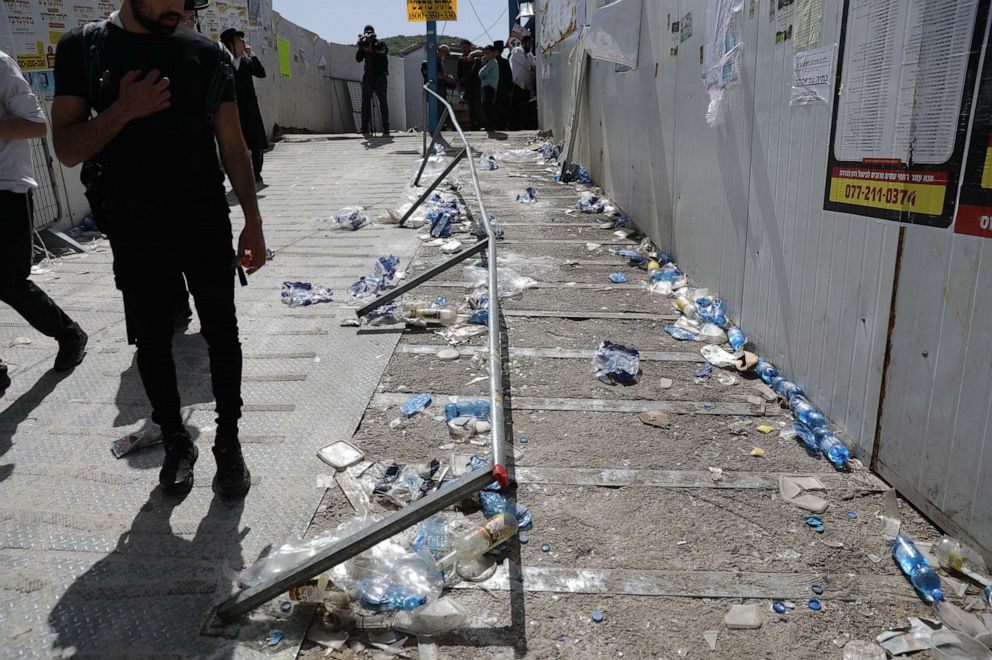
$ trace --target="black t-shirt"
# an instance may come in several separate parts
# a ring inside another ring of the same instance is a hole
[[[101,153],[107,210],[117,230],[152,230],[152,223],[145,220],[163,220],[178,229],[193,229],[199,233],[225,229],[222,222],[203,227],[202,220],[229,214],[212,125],[207,122],[207,92],[221,57],[230,58],[217,44],[191,30],[180,27],[171,35],[135,34],[108,23],[100,54],[100,68],[109,74],[109,83],[92,85],[100,90],[96,99],[92,98],[82,28],[74,29],[63,37],[58,44],[55,66],[55,96],[83,96],[99,114],[118,99],[120,79],[130,70],[139,70],[142,76],[155,68],[170,79],[171,104],[165,111],[129,122]],[[235,101],[234,77],[228,76],[223,88],[222,101]],[[229,221],[225,231],[230,235]]]

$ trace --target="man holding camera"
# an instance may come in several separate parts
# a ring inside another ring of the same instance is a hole
[[[365,68],[362,84],[361,129],[362,135],[370,136],[371,110],[372,94],[376,95],[379,104],[383,135],[389,137],[389,115],[387,97],[388,69],[388,49],[385,43],[378,40],[373,26],[366,25],[363,32],[359,37],[356,62],[364,62]]]

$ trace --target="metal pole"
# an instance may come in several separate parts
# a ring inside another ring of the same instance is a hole
[[[423,139],[423,151],[422,156],[426,161],[427,155],[427,136],[429,132],[428,125],[428,100],[426,92],[424,92],[422,114],[421,120],[423,129],[422,131]]]
[[[433,133],[431,142],[429,148],[425,147],[425,155],[423,159],[414,182],[414,187],[419,187],[421,177],[426,166],[429,152],[432,152],[435,144],[440,134],[441,130],[448,113],[447,109],[445,109],[437,128]],[[426,141],[426,132],[424,135]]]
[[[465,150],[462,150],[453,160],[451,164],[439,175],[404,215],[398,223],[401,228],[417,209],[438,186],[450,172],[454,170],[457,165],[466,154]]]
[[[306,561],[296,568],[285,572],[277,579],[251,587],[232,596],[218,608],[217,614],[224,622],[231,622],[250,611],[311,578],[325,572],[432,515],[477,493],[492,481],[491,475],[484,470],[477,470],[447,484],[431,494],[407,506],[388,517],[337,542]]]
[[[486,238],[461,253],[431,269],[398,287],[389,291],[357,310],[356,315],[360,318],[365,316],[374,310],[386,304],[444,272],[478,253],[482,252],[488,248],[489,239]]]
[[[508,18],[507,43],[509,40],[509,35],[511,35],[515,26],[519,12],[519,4],[518,0],[508,0]]]
[[[437,52],[438,48],[437,37],[436,21],[427,21],[426,49],[428,80],[427,84],[429,89],[433,94],[428,96],[429,108],[429,117],[428,126],[431,131],[435,131],[438,124],[438,107],[436,91],[437,89]]]
[[[561,168],[561,182],[571,181],[571,172],[574,150],[579,124],[580,109],[584,95],[584,90],[588,66],[589,58],[584,49],[580,44],[583,49],[580,55],[581,61],[579,66],[578,79],[574,95],[573,108],[570,125],[568,142]]]

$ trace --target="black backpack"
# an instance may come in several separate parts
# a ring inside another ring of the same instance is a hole
[[[102,94],[110,85],[110,72],[102,68],[101,55],[108,31],[109,21],[103,20],[84,25],[82,33],[84,48],[84,66],[91,109],[95,108]],[[100,153],[83,163],[80,176],[91,211],[98,228],[103,233],[109,235],[111,227],[107,217],[103,189],[103,167]],[[222,102],[225,81],[234,76],[227,49],[221,44],[216,44],[221,51],[207,91],[205,106],[205,123],[212,125]]]

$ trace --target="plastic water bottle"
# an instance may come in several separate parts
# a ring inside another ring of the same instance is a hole
[[[698,312],[697,307],[687,296],[680,296],[675,300],[676,308],[687,318],[691,320],[697,320],[700,318]]]
[[[734,351],[738,351],[742,349],[747,342],[747,339],[743,332],[736,326],[730,326],[727,331],[728,339]]]
[[[988,586],[983,589],[983,597],[990,608],[992,608],[992,586]]]
[[[794,428],[798,437],[805,443],[809,450],[815,453],[820,453],[820,445],[814,434],[815,433],[803,424],[797,422],[794,424]]]
[[[797,396],[805,396],[804,390],[796,384],[780,376],[772,380],[771,386],[774,392],[791,402],[792,399]]]
[[[457,321],[457,312],[449,308],[418,308],[407,311],[407,318],[411,320],[417,320],[426,323],[433,323],[443,325],[451,325]]]
[[[480,419],[489,419],[491,414],[491,406],[489,401],[481,400],[450,403],[445,406],[445,420],[449,422],[456,418],[466,416],[471,416]]]
[[[936,545],[934,550],[940,566],[951,569],[970,576],[986,585],[990,584],[989,578],[984,575],[987,571],[986,563],[983,557],[971,547],[952,537],[944,536]]]
[[[445,519],[442,514],[435,514],[421,523],[418,533],[410,545],[416,550],[426,548],[436,560],[446,556],[451,550],[451,540]]]
[[[723,327],[728,323],[725,316],[724,303],[720,297],[707,297],[696,298],[695,302],[700,318],[705,321]]]
[[[487,521],[485,525],[475,528],[455,542],[455,558],[461,562],[470,562],[513,537],[518,532],[518,521],[513,512],[505,511]]]
[[[826,420],[822,413],[803,396],[795,395],[790,401],[790,408],[795,418],[813,430],[827,425]]]
[[[650,276],[652,281],[658,282],[661,281],[673,283],[683,277],[684,273],[676,267],[670,264],[670,265],[662,267],[658,270],[654,271]],[[698,307],[698,300],[697,302],[697,309]]]
[[[766,385],[771,385],[774,379],[780,375],[776,367],[762,358],[754,368],[754,373],[759,376]]]
[[[899,534],[891,543],[892,554],[903,573],[908,577],[916,590],[927,602],[932,603],[944,599],[939,577],[929,565],[926,559],[909,537]]]
[[[837,468],[842,468],[849,462],[850,458],[849,448],[834,434],[828,433],[819,443],[820,451],[825,454],[830,462]]]

